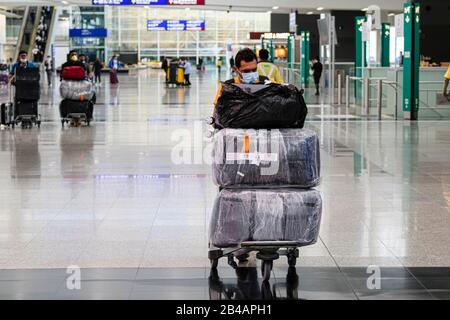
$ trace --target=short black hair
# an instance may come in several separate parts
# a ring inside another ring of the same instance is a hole
[[[259,55],[260,59],[264,60],[268,60],[269,58],[269,51],[266,49],[262,49],[259,51]]]
[[[23,54],[28,54],[28,52],[24,50],[22,50],[19,52],[19,56]]]
[[[241,50],[236,54],[235,60],[235,64],[237,68],[240,68],[241,64],[242,61],[249,62],[251,62],[258,59],[255,53],[250,48],[246,48]]]

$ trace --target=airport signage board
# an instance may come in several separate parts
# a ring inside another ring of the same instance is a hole
[[[98,28],[96,29],[70,29],[69,32],[69,37],[72,38],[106,38],[108,34],[107,29],[103,28]]]
[[[187,5],[191,6],[198,5],[205,5],[205,0],[92,0],[92,5],[108,5],[125,6],[129,6],[133,5],[137,6],[142,5],[149,5],[162,6],[169,5],[180,6]]]
[[[150,31],[205,31],[205,20],[147,20],[147,30]]]

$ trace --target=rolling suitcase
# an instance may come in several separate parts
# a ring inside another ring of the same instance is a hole
[[[118,79],[117,71],[110,71],[110,83],[113,84],[117,84],[119,82]]]
[[[295,241],[300,246],[312,245],[317,241],[320,225],[322,209],[322,201],[319,191],[312,189],[308,190],[283,188],[281,189],[223,189],[216,198],[210,223],[210,244],[220,248],[234,247],[245,241]]]
[[[11,124],[13,116],[13,107],[12,103],[4,103],[0,105],[0,124],[3,125],[7,125]]]
[[[320,181],[320,152],[319,139],[314,131],[307,129],[287,129],[257,130],[235,129],[226,129],[216,132],[214,137],[213,160],[213,175],[214,181],[219,187],[246,186],[270,187],[291,186],[306,188],[317,186]]]
[[[89,101],[82,101],[68,100],[66,99],[61,102],[60,107],[60,114],[62,119],[64,119],[68,117],[68,115],[73,114],[85,114],[87,118],[88,119],[92,119],[93,113],[93,106],[91,102]]]

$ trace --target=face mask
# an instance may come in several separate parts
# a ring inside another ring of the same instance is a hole
[[[78,57],[76,56],[72,56],[71,59],[73,61],[78,61]]]
[[[258,79],[259,79],[259,75],[257,71],[256,72],[244,73],[242,75],[242,79],[243,83],[249,84],[253,84],[257,83]]]
[[[26,63],[27,61],[27,59],[25,58],[21,58],[20,61],[22,63]]]

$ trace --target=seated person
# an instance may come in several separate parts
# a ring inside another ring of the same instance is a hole
[[[10,82],[14,82],[17,69],[20,68],[36,68],[39,66],[38,65],[28,60],[28,53],[25,51],[20,51],[19,56],[16,63],[14,63],[11,67],[11,69],[9,74]]]
[[[236,75],[233,79],[228,80],[224,83],[230,84],[234,83],[239,84],[265,84],[268,82],[270,82],[268,77],[258,75],[258,67],[257,56],[250,48],[246,48],[241,50],[236,54],[235,61],[235,65],[233,68]],[[222,91],[222,86],[223,85],[219,84],[219,88],[215,100],[214,105],[216,106]]]

